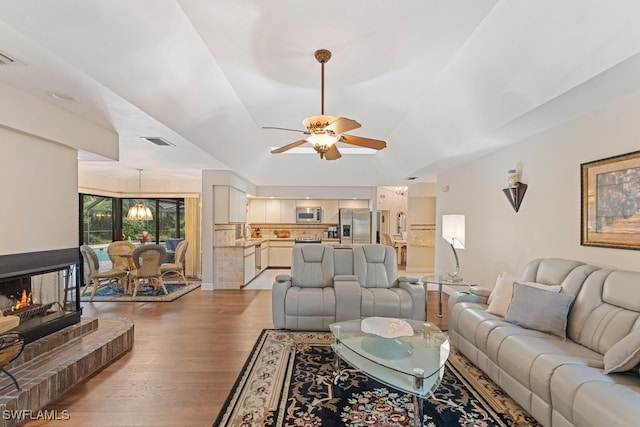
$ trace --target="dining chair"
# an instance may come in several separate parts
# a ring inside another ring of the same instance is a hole
[[[99,287],[116,282],[120,282],[123,286],[126,282],[127,271],[119,268],[113,268],[108,270],[100,271],[100,266],[98,257],[94,250],[88,245],[81,245],[80,251],[89,269],[88,275],[89,281],[82,290],[81,295],[85,294],[88,287],[93,286],[90,301],[93,301],[96,292]]]
[[[126,270],[131,270],[132,268],[131,257],[136,247],[133,243],[129,241],[124,240],[122,241],[115,241],[110,243],[107,248],[107,252],[110,259],[114,268],[118,268]]]
[[[380,242],[384,245],[393,247],[394,245],[393,241],[389,233],[383,232],[382,235],[382,242]]]
[[[134,287],[132,296],[135,298],[139,287],[142,282],[152,286],[156,289],[161,288],[165,294],[169,294],[162,280],[162,273],[160,267],[166,255],[166,250],[163,246],[156,244],[147,244],[136,248],[132,254],[134,269],[129,273],[134,283]]]
[[[187,284],[186,278],[184,274],[184,264],[186,253],[188,247],[188,243],[186,240],[182,240],[177,244],[175,251],[175,257],[173,263],[163,263],[160,268],[163,278],[165,274],[174,273],[179,275],[185,284]]]
[[[132,261],[132,255],[136,247],[131,241],[122,241],[115,241],[110,243],[107,248],[107,252],[112,264],[112,268],[125,270],[128,274],[123,279],[123,286],[127,295],[130,291],[131,280],[128,273],[135,268]]]

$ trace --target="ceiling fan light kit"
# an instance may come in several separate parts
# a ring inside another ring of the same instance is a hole
[[[275,127],[263,127],[266,129],[275,129],[300,132],[310,136],[305,138],[272,150],[271,154],[279,154],[306,143],[310,143],[321,158],[329,160],[335,160],[342,157],[336,145],[338,142],[379,150],[383,149],[387,146],[384,141],[350,135],[346,135],[343,133],[361,127],[361,124],[352,119],[341,117],[330,116],[324,114],[324,65],[331,57],[331,51],[324,49],[319,49],[314,54],[315,58],[321,65],[321,114],[308,117],[303,120],[303,125],[307,131]]]

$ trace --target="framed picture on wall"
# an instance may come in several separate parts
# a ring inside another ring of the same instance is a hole
[[[581,164],[581,245],[640,250],[640,151],[634,152]]]

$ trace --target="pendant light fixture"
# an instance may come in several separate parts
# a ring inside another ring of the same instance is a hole
[[[145,221],[154,220],[150,209],[146,206],[139,200],[128,210],[127,219],[134,220]],[[139,198],[141,195],[141,181],[142,169],[138,169],[138,186]]]

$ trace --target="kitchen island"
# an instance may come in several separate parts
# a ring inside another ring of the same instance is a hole
[[[277,268],[290,268],[292,250],[296,242],[294,237],[281,238],[273,236],[268,238],[264,237],[257,238],[241,239],[226,243],[220,243],[215,246],[214,278],[216,285],[216,289],[241,289],[268,267]],[[322,239],[322,244],[331,244],[335,249],[351,248],[351,245],[341,245],[339,239]]]

